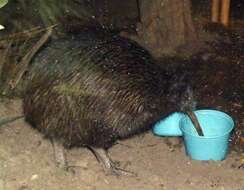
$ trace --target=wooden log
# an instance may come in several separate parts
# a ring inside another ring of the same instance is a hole
[[[230,7],[230,0],[222,0],[221,13],[221,22],[223,25],[227,27],[229,24]]]
[[[212,0],[211,13],[211,21],[214,22],[218,22],[220,18],[219,19],[220,13],[220,0]]]

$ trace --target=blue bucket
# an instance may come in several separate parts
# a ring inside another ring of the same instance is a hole
[[[199,122],[205,136],[199,136],[189,117],[185,115],[180,121],[180,128],[183,134],[186,152],[186,154],[195,160],[221,160],[225,159],[228,151],[228,147],[230,134],[234,126],[234,123],[231,117],[225,113],[215,110],[199,110],[194,112]]]
[[[153,132],[155,135],[162,136],[182,136],[182,131],[180,129],[179,124],[181,119],[184,114],[179,112],[176,112],[172,114],[165,118],[164,118],[156,123],[153,128]]]

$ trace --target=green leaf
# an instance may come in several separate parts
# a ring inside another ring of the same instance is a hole
[[[0,30],[4,29],[5,27],[1,25],[0,26]]]
[[[8,2],[8,0],[0,0],[0,8],[1,8],[7,4]]]

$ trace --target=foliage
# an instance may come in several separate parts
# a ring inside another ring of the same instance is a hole
[[[1,8],[7,4],[8,2],[8,0],[0,0],[0,8]]]
[[[0,8],[1,8],[7,4],[8,2],[8,0],[0,0]],[[4,29],[4,26],[0,25],[0,30]]]

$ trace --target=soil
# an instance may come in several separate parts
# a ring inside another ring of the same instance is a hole
[[[171,190],[201,190],[205,189],[212,190],[243,190],[244,186],[244,154],[231,151],[225,160],[221,161],[195,161],[186,156],[184,147],[178,138],[166,138],[154,136],[150,130],[145,134],[120,142],[111,148],[108,152],[114,161],[118,161],[121,167],[125,169],[136,173],[138,175],[133,177],[123,176],[118,177],[110,175],[105,175],[102,168],[93,155],[88,149],[78,148],[71,149],[66,152],[69,166],[73,166],[70,170],[66,171],[56,167],[53,154],[52,145],[48,139],[44,139],[42,135],[34,129],[29,126],[23,119],[19,119],[0,128],[0,190],[82,190],[107,190],[111,189],[116,190],[143,189],[162,190],[166,189]],[[0,104],[0,117],[3,118],[15,116],[22,114],[22,109],[21,100],[3,100]]]

